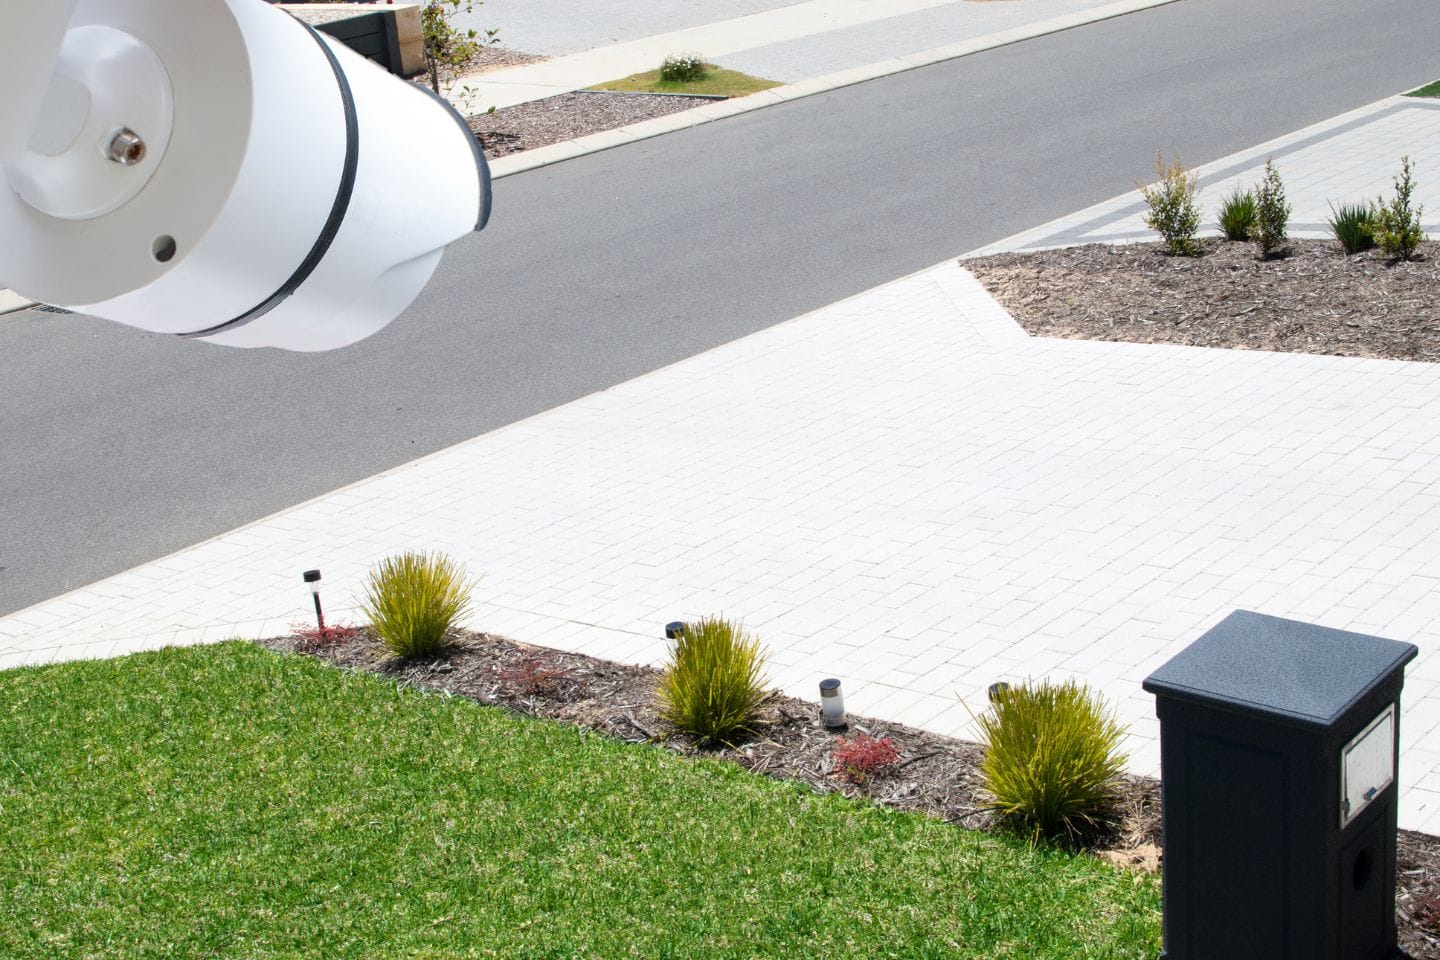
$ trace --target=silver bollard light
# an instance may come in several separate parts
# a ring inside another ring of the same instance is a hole
[[[821,707],[823,722],[827,728],[837,728],[844,727],[847,723],[840,679],[830,678],[820,681]]]

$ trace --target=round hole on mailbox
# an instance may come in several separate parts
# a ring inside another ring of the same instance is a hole
[[[1361,890],[1368,884],[1373,870],[1373,858],[1371,852],[1367,849],[1361,851],[1356,857],[1352,870],[1352,884],[1356,890]]]

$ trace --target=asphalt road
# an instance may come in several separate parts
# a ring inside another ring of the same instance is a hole
[[[93,319],[24,313],[0,320],[0,615],[202,540],[355,480],[609,386],[1125,191],[1150,174],[1157,147],[1199,164],[1435,78],[1440,72],[1440,19],[1431,0],[1183,0],[1177,4],[767,109],[501,180],[491,227],[448,251],[437,278],[405,316],[368,342],[323,356],[239,351],[151,335]]]

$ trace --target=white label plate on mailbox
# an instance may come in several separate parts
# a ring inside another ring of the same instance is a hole
[[[1341,750],[1341,828],[1345,827],[1387,787],[1393,782],[1395,766],[1395,705],[1391,704]]]

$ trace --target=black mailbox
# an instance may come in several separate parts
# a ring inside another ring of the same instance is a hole
[[[1144,689],[1156,695],[1161,729],[1164,854],[1164,959],[1169,960],[1376,960],[1397,955],[1394,901],[1396,868],[1398,717],[1404,666],[1419,652],[1410,644],[1237,610],[1144,680]]]

